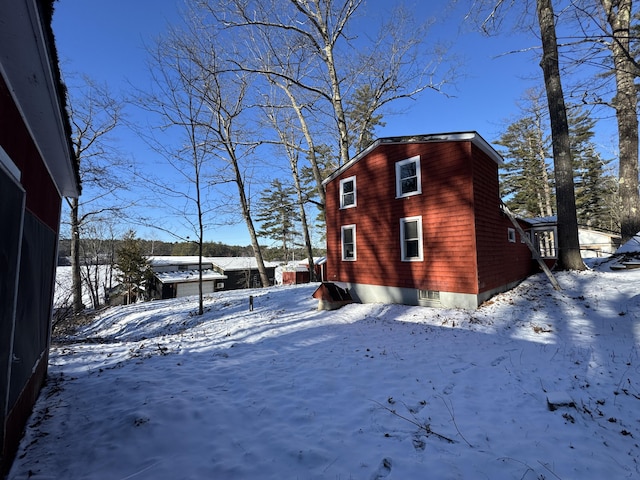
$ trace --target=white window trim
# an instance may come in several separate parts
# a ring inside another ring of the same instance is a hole
[[[396,180],[396,198],[401,198],[408,197],[421,194],[422,193],[421,189],[422,185],[421,177],[420,156],[416,156],[400,161],[396,162],[395,166]],[[402,166],[409,163],[416,163],[417,190],[412,192],[406,193],[402,193],[402,190],[400,174],[400,170]]]
[[[357,206],[357,198],[356,179],[355,175],[347,178],[340,180],[340,209],[352,208]],[[345,205],[344,202],[344,195],[343,184],[353,180],[353,192],[354,200],[353,204]]]
[[[423,261],[423,241],[422,220],[422,216],[413,216],[413,217],[400,218],[400,235],[401,257],[402,262],[414,262]],[[406,250],[404,232],[405,231],[404,227],[405,223],[412,222],[417,220],[418,240],[418,257],[413,257],[407,258],[407,254]]]
[[[355,223],[350,225],[345,225],[341,227],[341,255],[343,261],[356,261],[357,257],[357,244],[356,227]],[[353,231],[353,257],[348,257],[350,258],[345,257],[344,240],[344,232],[349,229]]]
[[[511,243],[516,243],[516,233],[514,228],[508,228],[508,241]]]

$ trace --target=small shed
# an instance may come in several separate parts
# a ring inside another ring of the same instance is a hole
[[[298,267],[294,270],[284,270],[282,273],[282,285],[292,285],[308,283],[310,282],[310,276],[308,267],[306,268],[302,267]]]
[[[621,243],[621,235],[608,232],[604,232],[592,229],[579,227],[578,232],[581,254],[583,258],[602,257],[607,257],[614,253]]]
[[[309,259],[305,258],[297,262],[294,261],[280,267],[282,270],[282,284],[287,285],[309,283],[311,279],[309,264]],[[313,261],[315,276],[314,281],[326,281],[325,267],[326,263],[326,257],[314,257]]]
[[[177,298],[199,294],[199,270],[193,269],[194,270],[162,272],[156,273],[155,276],[159,284],[156,291],[160,291],[160,298],[164,299]],[[202,270],[202,286],[203,294],[208,294],[219,290],[223,290],[227,276],[221,274],[211,269]]]

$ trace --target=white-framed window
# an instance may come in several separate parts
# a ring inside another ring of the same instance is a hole
[[[342,260],[347,261],[356,261],[356,225],[355,224],[351,225],[341,226]]]
[[[396,196],[399,198],[419,194],[421,193],[420,156],[416,156],[405,160],[400,161],[395,164],[396,174]]]
[[[340,208],[348,208],[356,206],[356,178],[357,177],[353,176],[348,178],[342,179],[340,182]]]
[[[508,228],[508,241],[512,243],[515,243],[516,241],[516,233],[514,228]]]
[[[423,255],[422,222],[422,216],[414,216],[400,219],[400,230],[401,252],[401,257],[402,261],[423,261]]]

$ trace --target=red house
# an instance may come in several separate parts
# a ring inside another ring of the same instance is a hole
[[[535,271],[531,253],[503,211],[499,192],[498,169],[502,162],[500,155],[476,132],[380,138],[325,180],[327,235],[327,280],[348,289],[354,300],[366,303],[377,302],[450,307],[475,308],[494,294],[511,288]]]
[[[78,196],[79,188],[77,166],[72,154],[69,120],[67,116],[51,28],[53,0],[12,0],[0,2],[0,143],[0,218],[3,224],[0,239],[0,479],[7,472],[17,448],[23,429],[46,376],[50,339],[52,303],[62,196]]]

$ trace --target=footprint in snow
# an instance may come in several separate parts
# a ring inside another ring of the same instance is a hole
[[[423,400],[424,401],[420,401],[417,405],[413,406],[407,406],[408,411],[412,414],[416,414],[418,413],[426,406],[427,402]]]
[[[453,371],[454,374],[457,374],[463,372],[467,370],[473,366],[476,366],[472,363],[471,363],[461,367],[455,368]]]
[[[496,366],[503,362],[503,361],[507,359],[507,358],[508,357],[503,355],[495,359],[491,362],[491,366]]]
[[[378,480],[382,479],[386,477],[390,474],[391,470],[392,462],[390,458],[384,457],[379,467],[372,477],[372,480]]]

